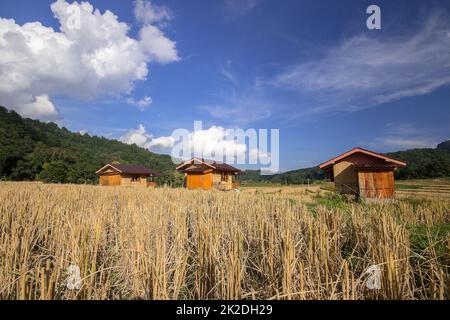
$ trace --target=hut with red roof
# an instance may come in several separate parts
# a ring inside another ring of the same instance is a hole
[[[352,194],[364,198],[393,198],[395,195],[394,172],[397,168],[402,168],[406,166],[405,162],[399,161],[378,153],[361,148],[355,148],[319,165],[320,168],[326,172],[331,181],[335,181],[336,191],[342,194]]]
[[[153,181],[154,177],[161,176],[152,170],[145,167],[141,165],[126,164],[107,164],[96,172],[99,177],[99,184],[102,186],[137,186],[156,187],[157,183]]]
[[[213,188],[225,191],[236,189],[238,185],[237,179],[238,175],[241,171],[233,166],[227,164],[214,161],[209,161],[202,159],[194,158],[179,165],[176,169],[185,174],[185,187],[191,190],[198,189],[209,190]]]

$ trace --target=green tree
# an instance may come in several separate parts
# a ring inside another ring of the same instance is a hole
[[[46,183],[65,183],[67,179],[67,169],[66,165],[62,162],[60,161],[55,161],[57,162],[46,163],[43,165],[43,169],[39,175],[39,180],[40,180]]]

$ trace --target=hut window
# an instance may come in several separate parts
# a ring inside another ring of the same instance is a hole
[[[138,176],[133,176],[131,180],[133,182],[138,182],[140,180]]]
[[[224,182],[228,181],[228,174],[226,173],[221,173],[221,181]]]

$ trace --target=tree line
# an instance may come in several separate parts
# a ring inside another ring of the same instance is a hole
[[[171,186],[181,186],[183,182],[183,176],[175,171],[175,167],[169,156],[156,154],[135,145],[128,145],[118,141],[90,135],[71,132],[65,128],[60,128],[54,123],[45,123],[35,120],[25,119],[15,112],[0,107],[0,179],[15,181],[39,181],[52,183],[97,184],[99,179],[94,172],[108,163],[141,164],[163,175],[157,179],[159,183]],[[417,149],[390,153],[386,155],[407,162],[408,167],[397,170],[395,174],[397,179],[408,179],[450,177],[450,140],[440,144],[434,149]],[[261,176],[260,171],[254,170],[245,171],[240,178],[242,182],[294,184],[306,184],[325,179],[324,172],[317,167],[312,167],[269,176]]]
[[[16,181],[38,181],[53,183],[98,184],[98,178],[95,172],[107,163],[141,164],[161,174],[158,182],[170,185],[181,185],[182,177],[174,171],[174,166],[169,156],[155,154],[135,145],[128,145],[121,142],[87,134],[74,133],[65,128],[60,128],[54,123],[45,123],[35,120],[25,119],[15,112],[0,107],[0,179]]]

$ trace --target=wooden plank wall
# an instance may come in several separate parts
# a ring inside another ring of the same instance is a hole
[[[187,177],[187,188],[191,190],[197,189],[201,189],[208,190],[212,188],[213,178],[213,177],[212,173],[209,173],[205,174],[188,174]]]
[[[360,194],[362,197],[371,198],[390,198],[394,197],[394,176],[393,171],[375,171],[371,172],[359,172],[358,175]]]
[[[358,194],[358,173],[353,167],[351,162],[343,161],[334,165],[334,170],[333,168],[334,176],[334,180],[337,191],[342,194]]]
[[[120,186],[121,184],[121,176],[119,175],[103,175],[105,176],[100,176],[100,185],[103,186]]]

